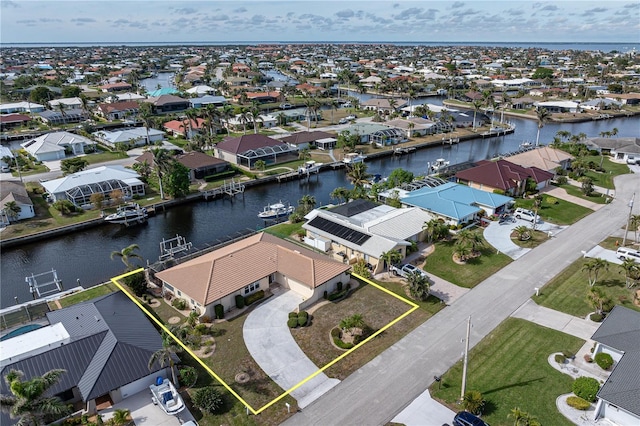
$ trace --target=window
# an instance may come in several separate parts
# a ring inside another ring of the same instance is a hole
[[[249,285],[244,288],[244,294],[246,295],[258,290],[260,286],[260,284],[259,282],[255,282]]]
[[[174,287],[166,283],[164,283],[164,287],[168,290],[173,292],[175,290]]]

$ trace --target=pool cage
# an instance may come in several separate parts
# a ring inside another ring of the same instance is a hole
[[[66,196],[75,206],[81,206],[91,204],[90,198],[93,194],[100,193],[104,195],[105,199],[109,199],[109,195],[116,190],[121,190],[124,199],[130,199],[133,195],[132,190],[130,186],[124,182],[120,180],[113,179],[89,184],[80,185],[65,191]]]
[[[395,128],[388,128],[390,129],[378,130],[371,134],[370,139],[371,143],[374,143],[379,146],[384,146],[393,145],[397,144],[401,142],[405,139],[405,135],[403,131]]]
[[[287,144],[279,144],[281,145],[269,146],[249,150],[237,155],[239,165],[246,166],[250,168],[254,167],[256,161],[261,160],[268,164],[275,164],[283,157],[289,160],[293,157],[297,158],[298,152],[297,148],[293,148]]]

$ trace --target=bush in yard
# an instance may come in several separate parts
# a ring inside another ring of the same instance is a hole
[[[611,355],[607,353],[599,352],[601,353],[596,354],[594,358],[594,360],[599,367],[605,370],[609,370],[613,364],[614,363],[613,359]]]
[[[244,308],[245,304],[245,300],[243,296],[241,295],[236,295],[235,298],[235,303],[237,308],[240,309]]]
[[[304,317],[298,316],[297,319],[297,324],[301,327],[302,327],[306,326],[308,319],[308,317]]]
[[[210,316],[206,315],[205,315],[201,317],[200,318],[200,322],[205,324],[213,322]]]
[[[595,402],[597,393],[600,387],[598,382],[595,378],[587,377],[578,377],[574,382],[572,386],[572,390],[575,395],[587,401],[591,402]]]
[[[569,179],[565,176],[559,176],[556,178],[556,182],[558,185],[562,185],[567,184],[568,180]]]
[[[566,401],[569,406],[579,410],[587,410],[591,406],[590,402],[585,400],[585,399],[575,396],[569,396]]]
[[[296,315],[300,318],[301,317],[308,318],[309,315],[308,314],[306,311],[301,311]]]
[[[172,302],[172,306],[179,310],[184,310],[187,308],[187,304],[186,300],[179,298],[175,298]]]
[[[298,317],[298,313],[294,312],[290,312],[288,315],[288,318],[296,318]]]
[[[215,313],[216,319],[223,319],[224,317],[224,306],[220,304],[216,304],[214,307],[214,311]]]
[[[590,319],[595,322],[601,322],[603,319],[604,318],[602,314],[597,313],[593,313],[590,315]]]
[[[188,366],[182,366],[179,370],[180,383],[184,386],[188,387],[192,387],[196,383],[198,376],[197,371],[194,367]]]
[[[209,413],[214,414],[220,410],[223,407],[224,403],[222,396],[218,390],[212,386],[208,386],[200,389],[194,393],[193,402],[200,409]]]
[[[258,291],[249,295],[244,298],[245,303],[246,307],[257,301],[263,298],[265,294],[263,289]]]
[[[194,328],[195,331],[201,335],[208,334],[209,330],[209,329],[206,325],[201,323],[202,324],[197,324]]]
[[[287,322],[288,327],[291,328],[296,328],[298,325],[298,321],[297,317],[293,318],[289,318]]]
[[[564,364],[566,360],[565,356],[561,354],[556,354],[554,360],[555,358],[555,362],[556,362],[559,364]]]
[[[141,296],[146,293],[147,287],[147,282],[145,277],[144,272],[140,272],[126,277],[124,279],[125,286],[126,284],[136,296]]]
[[[485,403],[485,401],[482,395],[479,391],[475,390],[470,390],[464,393],[462,404],[463,408],[473,414],[480,414],[481,410]]]

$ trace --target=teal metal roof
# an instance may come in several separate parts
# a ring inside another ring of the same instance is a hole
[[[179,91],[173,88],[168,87],[170,88],[161,88],[154,91],[149,94],[149,97],[158,97],[158,96],[174,94],[179,93]]]

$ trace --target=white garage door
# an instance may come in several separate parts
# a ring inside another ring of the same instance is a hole
[[[125,385],[121,387],[121,395],[123,399],[135,394],[144,390],[148,390],[149,386],[155,383],[155,379],[159,376],[163,376],[164,371],[159,371],[139,379],[129,384]]]

